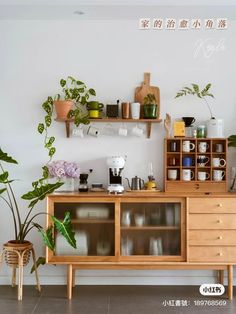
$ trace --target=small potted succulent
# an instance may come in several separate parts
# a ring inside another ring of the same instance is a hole
[[[149,119],[156,119],[157,117],[157,105],[156,98],[154,94],[148,93],[144,98],[144,118]]]

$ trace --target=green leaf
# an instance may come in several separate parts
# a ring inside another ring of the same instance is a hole
[[[55,242],[53,236],[53,226],[51,226],[45,231],[39,224],[35,223],[32,224],[38,229],[38,230],[41,234],[42,235],[44,244],[51,250],[54,251],[55,247]]]
[[[44,257],[39,257],[36,262],[36,268],[37,268],[41,265],[45,265],[46,261],[46,258]],[[35,270],[34,264],[31,269],[31,273],[30,271],[31,275]]]
[[[52,184],[47,184],[39,187],[35,187],[34,190],[28,192],[22,196],[20,197],[23,199],[28,200],[32,200],[28,207],[30,208],[34,206],[37,202],[44,199],[47,195],[52,193],[61,186],[64,184],[61,182],[57,182]]]
[[[214,98],[213,94],[208,93],[205,95],[213,98]]]
[[[192,83],[192,87],[193,85],[194,92],[199,93],[199,86],[196,84]]]
[[[51,104],[47,101],[45,102],[44,102],[42,106],[45,111],[49,114],[53,113],[52,112],[52,109]]]
[[[7,189],[5,188],[1,189],[0,190],[0,194],[4,193]]]
[[[49,151],[49,156],[51,157],[55,154],[56,150],[56,148],[55,147],[51,147]]]
[[[78,85],[83,85],[85,84],[81,81],[77,80],[76,83]]]
[[[62,79],[61,78],[60,83],[61,87],[64,87],[66,84],[66,80]]]
[[[72,226],[70,216],[70,212],[66,212],[65,215],[64,220],[62,221],[53,216],[51,216],[56,228],[60,234],[62,234],[70,245],[74,248],[76,248],[75,232],[72,230]]]
[[[49,177],[49,171],[47,166],[43,166],[42,168],[43,172],[43,178],[46,179]]]
[[[53,105],[53,98],[50,96],[49,95],[47,100],[50,105]]]
[[[44,129],[44,124],[43,123],[39,123],[38,127],[38,131],[41,135],[43,133]]]
[[[6,171],[4,172],[0,175],[0,183],[8,183],[6,182],[7,180],[9,175],[10,174]]]
[[[45,123],[47,127],[50,127],[52,120],[50,116],[48,115],[46,116],[45,117]]]
[[[34,181],[33,183],[32,181],[32,186],[33,188],[37,188],[37,187],[39,183],[38,181]]]
[[[7,153],[3,152],[0,147],[0,160],[3,161],[8,162],[6,163],[11,163],[18,164],[18,162],[12,158],[13,157],[7,155]]]
[[[89,91],[88,91],[91,95],[96,96],[96,93],[94,89],[89,89]]]
[[[50,145],[51,144],[55,141],[55,137],[50,137],[49,140]]]
[[[76,81],[76,79],[74,77],[70,76],[68,76],[68,79],[71,80],[71,83],[75,83]]]

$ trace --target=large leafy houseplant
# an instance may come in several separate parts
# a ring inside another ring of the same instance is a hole
[[[67,241],[72,247],[76,248],[76,242],[70,219],[70,212],[66,213],[63,221],[58,220],[55,216],[50,216],[54,224],[53,224],[46,230],[35,221],[38,215],[47,214],[44,212],[40,212],[32,213],[36,205],[46,197],[46,195],[53,192],[64,183],[58,182],[52,184],[48,183],[42,178],[32,183],[32,190],[22,195],[22,199],[29,201],[28,210],[27,214],[20,209],[12,184],[16,180],[12,180],[9,176],[9,172],[5,170],[4,163],[17,164],[19,163],[0,148],[0,167],[1,171],[0,176],[0,183],[2,186],[0,190],[0,197],[6,204],[10,210],[13,218],[14,234],[14,242],[20,244],[24,243],[30,231],[35,228],[41,233],[44,243],[52,250],[56,249],[53,234],[53,230],[54,228],[64,236]]]
[[[211,119],[213,119],[212,111],[206,97],[210,97],[214,98],[213,94],[210,93],[211,83],[209,83],[202,89],[200,89],[199,85],[198,85],[194,83],[190,84],[193,86],[189,87],[184,87],[176,94],[175,98],[177,98],[188,95],[194,95],[198,97],[199,98],[203,99],[206,104],[208,109],[210,113]]]

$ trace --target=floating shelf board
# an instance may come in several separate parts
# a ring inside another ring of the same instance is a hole
[[[162,121],[162,119],[131,119],[113,118],[104,118],[100,119],[90,119],[90,122],[94,122],[111,123],[146,123],[147,131],[147,138],[150,138],[151,134],[152,123],[161,123]],[[66,127],[66,135],[68,139],[70,136],[70,124],[74,122],[74,119],[60,119],[56,118],[55,120],[58,122],[64,122]]]

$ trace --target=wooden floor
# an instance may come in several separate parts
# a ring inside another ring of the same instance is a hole
[[[0,314],[49,314],[53,313],[58,314],[146,314],[172,313],[185,314],[198,313],[221,314],[236,313],[236,300],[235,295],[233,301],[228,301],[227,296],[217,297],[202,297],[198,291],[198,286],[75,286],[72,300],[67,300],[66,295],[66,286],[42,286],[42,292],[40,293],[32,286],[24,286],[23,297],[23,301],[17,301],[17,289],[9,286],[0,286]],[[205,304],[196,306],[195,303],[204,299]],[[215,301],[223,305],[213,305]]]

